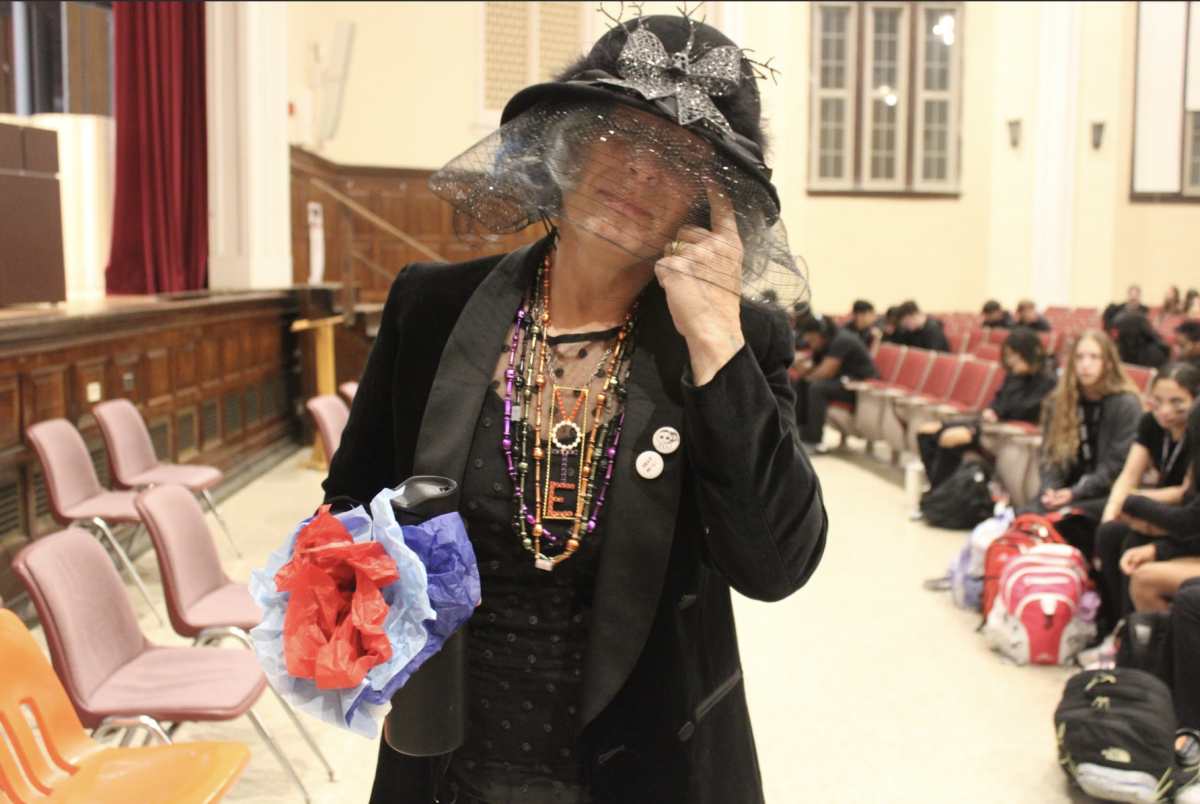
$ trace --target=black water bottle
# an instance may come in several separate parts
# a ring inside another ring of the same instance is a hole
[[[385,718],[384,735],[389,746],[400,753],[418,757],[436,756],[456,750],[464,742],[467,722],[466,700],[467,652],[466,628],[461,626],[448,638],[439,651],[425,661],[392,698],[392,708]],[[400,526],[412,526],[444,514],[458,512],[459,490],[456,482],[447,478],[434,476],[413,476],[396,488],[400,493],[391,500],[396,518]]]

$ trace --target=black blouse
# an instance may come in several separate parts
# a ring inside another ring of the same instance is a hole
[[[603,516],[576,554],[549,572],[539,569],[513,529],[515,508],[513,488],[500,442],[503,435],[503,403],[496,393],[488,392],[478,420],[463,485],[460,507],[480,568],[482,603],[467,624],[469,637],[468,726],[465,744],[452,756],[446,781],[462,804],[500,804],[510,801],[563,804],[585,800],[583,771],[577,747],[577,720],[587,639],[603,529]],[[551,469],[571,481],[577,471],[555,459]],[[567,519],[548,523],[551,532],[563,534],[571,524]]]

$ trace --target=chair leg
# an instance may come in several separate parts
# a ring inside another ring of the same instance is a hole
[[[313,738],[292,707],[275,688],[271,686],[271,689],[316,756],[326,768],[330,781],[337,781],[337,773],[325,757]]]
[[[128,555],[120,545],[105,521],[98,517],[94,517],[91,521],[101,532],[115,551],[126,569],[143,595],[159,624],[163,625],[164,621],[147,588],[134,567]]]
[[[199,647],[217,646],[221,640],[228,637],[238,640],[244,647],[253,650],[255,645],[247,632],[240,628],[234,627],[217,627],[202,630],[194,641],[194,646]]]
[[[134,730],[143,729],[159,739],[164,745],[169,745],[174,742],[156,719],[144,715],[137,716],[114,716],[105,718],[93,733],[93,739],[101,740],[111,731],[123,728],[128,730],[122,741],[122,746],[126,745],[126,739],[131,741]]]
[[[312,799],[293,767],[254,708],[250,708],[247,713],[260,735],[268,745],[292,782],[301,792],[306,804],[312,804]]]
[[[233,536],[223,516],[217,507],[208,489],[204,489],[201,493],[218,522],[224,531],[238,557],[243,557],[243,554]]]

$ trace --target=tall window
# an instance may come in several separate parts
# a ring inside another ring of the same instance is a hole
[[[567,66],[583,52],[585,4],[578,2],[503,2],[490,0],[484,4],[484,39],[483,110],[498,113],[512,95],[529,84],[547,80],[556,72]]]
[[[0,2],[0,112],[23,114],[53,113],[112,114],[112,12],[110,2],[55,2],[51,0],[19,0],[15,2]]]
[[[956,3],[894,2],[827,2],[814,4],[810,169],[809,189],[815,191],[892,191],[957,192],[959,177],[959,103],[962,57],[962,5]]]

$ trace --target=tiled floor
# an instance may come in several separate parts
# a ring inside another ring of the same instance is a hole
[[[832,525],[824,561],[809,585],[784,603],[766,604],[740,599],[736,603],[746,682],[768,803],[831,802],[1022,804],[1087,801],[1071,791],[1056,762],[1052,715],[1069,671],[1055,668],[1019,668],[990,653],[974,630],[979,616],[956,609],[946,594],[924,591],[922,580],[941,575],[966,534],[934,530],[906,520],[899,474],[857,455],[833,453],[815,459]],[[243,580],[320,501],[320,474],[298,468],[299,452],[224,502],[222,507],[247,555],[237,560],[222,533],[213,530],[229,575]],[[309,719],[309,726],[341,777],[330,783],[275,700],[267,697],[260,706],[265,719],[292,758],[315,801],[323,804],[367,802],[377,748],[373,743]],[[245,718],[231,723],[187,725],[178,733],[181,740],[213,738],[244,741],[254,750],[250,766],[226,800],[246,804],[290,804],[302,800]],[[182,645],[182,640],[157,625],[135,593],[141,622],[152,641]],[[158,600],[162,593],[153,554],[144,555],[137,564]]]

